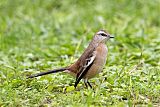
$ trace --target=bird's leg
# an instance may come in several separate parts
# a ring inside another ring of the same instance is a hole
[[[88,80],[89,79],[84,79],[85,86],[88,88],[88,84],[91,89],[92,89],[92,87]]]
[[[84,83],[86,87],[87,88],[88,88],[87,79],[84,79]]]
[[[90,88],[92,89],[92,87],[88,80],[87,81],[87,82]]]

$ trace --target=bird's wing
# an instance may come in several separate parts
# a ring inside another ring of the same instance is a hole
[[[83,59],[86,59],[82,61],[84,62],[81,63],[83,63],[80,69],[78,74],[77,75],[75,84],[75,88],[80,81],[86,74],[92,65],[96,57],[96,53],[95,49],[92,50],[89,51],[91,52],[86,52],[89,54],[85,56],[87,57]]]

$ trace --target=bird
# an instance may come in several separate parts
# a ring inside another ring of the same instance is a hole
[[[80,81],[83,79],[84,81],[85,86],[88,87],[92,88],[92,86],[88,80],[94,77],[100,72],[102,71],[106,63],[107,56],[108,52],[108,47],[107,49],[106,42],[111,38],[115,38],[109,34],[106,30],[98,30],[100,31],[96,32],[88,46],[83,53],[78,59],[77,61],[76,61],[72,64],[68,66],[52,70],[44,72],[42,72],[35,74],[29,76],[28,78],[32,78],[36,77],[53,73],[61,72],[65,72],[70,74],[76,78],[74,86],[76,88]]]

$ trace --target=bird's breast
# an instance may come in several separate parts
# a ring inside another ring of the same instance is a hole
[[[85,77],[86,78],[88,78],[89,79],[93,77],[97,74],[102,71],[104,66],[106,63],[106,59],[108,51],[107,46],[104,44],[99,44],[97,48],[96,49],[96,57],[92,66],[87,73]]]
[[[99,45],[96,50],[97,51],[96,58],[95,62],[96,61],[95,63],[99,65],[104,65],[106,63],[106,59],[108,51],[107,46],[104,44],[99,44]]]

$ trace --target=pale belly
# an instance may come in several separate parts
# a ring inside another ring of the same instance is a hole
[[[107,46],[104,44],[100,44],[97,49],[97,53],[96,58],[94,63],[91,67],[87,73],[84,78],[85,78],[89,79],[95,77],[93,76],[97,76],[95,75],[102,71],[104,66],[106,63],[106,59],[108,51]]]

